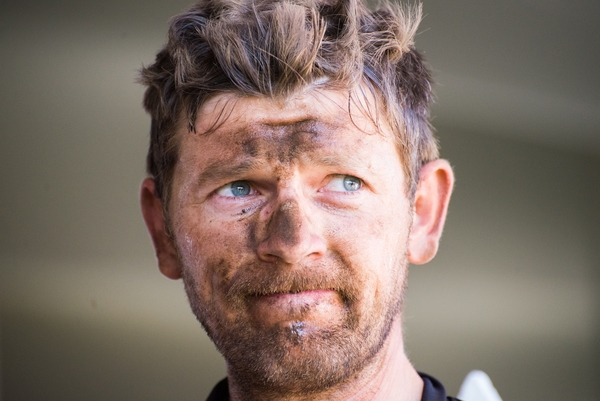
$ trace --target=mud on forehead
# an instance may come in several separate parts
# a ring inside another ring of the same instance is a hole
[[[269,163],[279,171],[278,165],[286,170],[288,165],[307,164],[336,167],[365,167],[370,168],[373,163],[372,154],[359,151],[363,146],[363,141],[368,141],[370,135],[365,133],[351,141],[343,140],[354,127],[332,125],[319,121],[310,119],[283,126],[276,126],[264,124],[254,124],[244,127],[228,129],[221,129],[211,133],[210,142],[218,143],[219,153],[200,153],[196,156],[205,160],[209,166],[214,165],[220,169],[226,168],[229,172],[236,170],[245,171],[264,168]],[[205,175],[210,171],[204,171]]]
[[[279,162],[284,164],[288,164],[300,158],[309,159],[311,155],[316,155],[320,149],[327,148],[341,133],[340,128],[314,119],[307,119],[291,124],[278,126],[262,124],[253,124],[246,128],[246,132],[240,136],[240,146],[244,154],[251,157],[259,157]]]
[[[361,91],[354,101],[349,102],[347,93],[328,91],[312,91],[299,99],[282,102],[265,98],[251,98],[228,94],[219,95],[207,102],[199,111],[196,126],[196,135],[205,136],[217,135],[221,143],[227,143],[231,150],[241,151],[245,156],[256,157],[261,156],[287,163],[301,154],[309,155],[321,148],[336,142],[336,138],[341,138],[346,130],[358,130],[368,136],[373,134],[386,135],[379,125],[380,119],[371,115],[378,112],[373,99]]]
[[[248,119],[256,121],[269,116],[259,112],[259,116],[246,114],[241,112],[246,106],[240,107],[239,103],[250,104],[252,108],[264,111],[267,107],[272,110],[279,109],[284,113],[290,115],[292,110],[296,112],[291,118],[298,121],[309,118],[343,125],[348,121],[352,121],[356,128],[367,133],[381,132],[382,128],[387,129],[391,127],[385,116],[385,107],[381,98],[367,84],[359,84],[350,90],[328,89],[324,87],[307,87],[302,91],[285,99],[271,98],[264,96],[246,96],[232,92],[221,93],[208,98],[199,109],[194,124],[195,132],[202,133],[210,133],[216,131],[223,125],[230,123],[240,123]],[[301,118],[302,114],[306,114],[306,118]]]

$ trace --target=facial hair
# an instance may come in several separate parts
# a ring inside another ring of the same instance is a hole
[[[200,286],[193,270],[183,265],[182,274],[186,292],[193,312],[227,362],[229,375],[251,400],[256,393],[262,396],[281,394],[294,395],[307,395],[322,392],[346,381],[355,376],[370,363],[382,348],[390,332],[393,322],[401,312],[406,281],[406,255],[384,268],[392,268],[396,273],[390,277],[389,289],[370,310],[361,310],[363,282],[353,268],[337,254],[328,263],[327,268],[302,267],[291,270],[282,269],[272,270],[253,265],[237,269],[237,273],[217,292],[222,292],[235,319],[227,321],[218,311],[214,297],[207,303],[201,302]],[[253,297],[278,293],[296,292],[316,289],[327,289],[336,291],[342,302],[342,316],[331,325],[315,330],[305,331],[305,323],[300,319],[285,325],[266,327],[254,323],[248,314],[248,305]]]

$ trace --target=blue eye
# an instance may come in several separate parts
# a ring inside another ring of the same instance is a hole
[[[231,192],[233,196],[246,196],[250,194],[251,190],[251,188],[249,184],[245,181],[236,181],[230,184],[230,186]]]
[[[239,181],[235,181],[231,183],[227,184],[222,187],[218,189],[217,193],[222,196],[229,197],[242,197],[252,195],[254,191],[251,185],[246,181],[241,180]]]
[[[361,188],[362,184],[362,181],[356,177],[347,175],[343,177],[343,185],[345,190],[352,192],[352,191],[356,191]]]
[[[328,183],[325,188],[330,191],[337,192],[354,192],[359,190],[362,186],[362,180],[354,176],[348,175],[335,175]]]

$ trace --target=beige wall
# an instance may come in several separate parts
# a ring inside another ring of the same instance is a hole
[[[598,361],[599,303],[597,272],[600,266],[597,249],[600,243],[597,233],[600,199],[595,189],[600,168],[600,158],[587,156],[503,138],[473,134],[442,128],[440,133],[443,152],[452,162],[458,178],[446,229],[438,257],[429,265],[412,267],[406,320],[408,343],[412,358],[417,367],[445,377],[456,387],[468,369],[479,368],[489,373],[505,400],[592,400],[597,398],[599,372],[594,364]]]

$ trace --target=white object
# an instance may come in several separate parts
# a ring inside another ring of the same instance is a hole
[[[472,370],[466,377],[462,384],[459,392],[457,398],[463,401],[502,401],[497,391],[493,385],[489,377],[485,372],[478,370]]]

